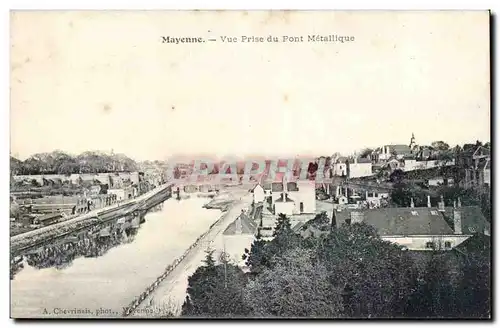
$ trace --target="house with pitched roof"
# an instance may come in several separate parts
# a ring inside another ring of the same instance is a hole
[[[462,230],[462,212],[458,209],[451,210],[451,218],[454,223],[454,228],[450,227],[445,217],[444,203],[439,205],[439,208],[431,207],[421,207],[372,209],[362,210],[335,212],[336,225],[360,223],[365,223],[374,227],[381,238],[381,239],[398,244],[409,250],[427,251],[438,250],[450,250],[459,245],[472,236],[472,234]]]
[[[228,255],[230,261],[242,267],[245,267],[245,260],[242,259],[242,255],[245,253],[245,249],[250,250],[252,244],[255,239],[258,225],[242,210],[241,214],[237,217],[235,221],[230,224],[223,233],[224,252]]]
[[[251,191],[253,195],[253,199],[254,203],[259,203],[264,201],[265,197],[265,192],[263,186],[259,183],[257,183],[251,190]]]

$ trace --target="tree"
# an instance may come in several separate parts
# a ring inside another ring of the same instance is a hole
[[[266,241],[261,238],[260,232],[259,231],[256,237],[251,246],[250,250],[246,249],[244,255],[243,253],[242,259],[246,260],[245,265],[249,267],[252,273],[257,273],[261,271],[264,266],[269,266],[269,261],[267,255],[265,251]]]
[[[252,315],[258,317],[325,317],[332,318],[341,316],[342,307],[340,290],[332,286],[328,279],[328,273],[325,267],[314,260],[314,253],[304,249],[296,248],[290,250],[278,257],[274,267],[266,269],[254,279],[250,281],[244,291],[244,299],[252,311]]]
[[[289,218],[284,214],[280,213],[278,216],[276,226],[273,235],[275,237],[280,234],[286,234],[290,232],[291,230],[291,226]]]
[[[341,289],[348,287],[353,291],[350,300],[346,300],[346,304],[353,304],[349,311],[346,315],[356,317],[379,317],[384,318],[404,315],[402,305],[408,299],[412,289],[414,273],[412,269],[412,261],[405,252],[401,250],[400,246],[381,240],[378,236],[374,228],[362,223],[355,223],[349,225],[345,224],[335,229],[329,234],[323,236],[317,250],[318,258],[325,266],[329,274],[329,278],[333,285]]]
[[[182,307],[182,315],[190,317],[233,317],[246,316],[248,313],[248,308],[243,302],[242,292],[247,280],[245,274],[236,266],[226,263],[222,265],[216,265],[213,256],[213,251],[208,251],[205,261],[205,265],[197,269],[193,275],[188,278],[188,286],[187,290],[188,296]]]
[[[438,151],[445,151],[450,149],[449,145],[443,141],[435,141],[431,143],[432,148],[433,148]]]
[[[390,181],[394,183],[401,183],[403,180],[405,176],[404,171],[400,169],[396,169],[390,174],[389,179]]]
[[[411,199],[413,198],[414,204],[417,207],[423,207],[427,206],[427,194],[423,190],[412,184],[401,183],[397,183],[393,185],[393,189],[391,192],[391,202],[400,207],[409,207],[411,203]]]
[[[363,149],[360,153],[360,157],[363,158],[368,158],[373,153],[373,149],[369,148],[367,148]]]

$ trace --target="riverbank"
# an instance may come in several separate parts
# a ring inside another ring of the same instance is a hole
[[[108,219],[125,215],[141,202],[147,201],[168,188],[168,185],[158,187],[139,197],[121,202],[107,207],[91,211],[85,214],[52,225],[10,237],[10,246],[11,254],[15,255],[19,252],[23,250],[41,245],[45,242],[65,235],[84,228],[91,226]]]
[[[134,306],[134,310],[129,312],[131,317],[162,317],[170,315],[178,315],[185,297],[188,284],[188,277],[202,264],[205,257],[205,252],[207,248],[221,244],[222,233],[238,216],[243,209],[248,209],[252,201],[252,197],[246,192],[237,192],[231,192],[232,197],[223,200],[226,202],[231,201],[232,205],[228,204],[222,206],[222,199],[218,199],[219,202],[211,205],[217,204],[223,208],[227,209],[215,223],[205,233],[201,235],[191,247],[178,259],[174,261],[175,266],[170,265],[164,273],[147,288],[146,293],[141,294],[139,304],[135,305],[136,301],[132,302]]]

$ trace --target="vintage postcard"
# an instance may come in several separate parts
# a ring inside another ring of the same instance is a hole
[[[393,319],[458,318],[491,319],[491,242],[490,11],[187,11],[12,11],[10,15],[10,136],[10,312],[12,318],[180,318],[264,318]]]

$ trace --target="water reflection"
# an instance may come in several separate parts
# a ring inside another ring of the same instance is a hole
[[[60,270],[70,267],[75,259],[82,257],[90,258],[103,256],[112,248],[119,245],[133,242],[141,224],[145,222],[145,214],[141,215],[117,218],[113,221],[90,227],[73,235],[64,237],[63,239],[28,252],[11,260],[10,279],[13,280],[16,274],[20,272],[24,268],[26,264],[37,269],[43,269],[53,267]],[[150,210],[149,213],[161,210],[161,206]]]
[[[11,316],[15,318],[68,317],[121,317],[123,310],[136,296],[141,294],[174,260],[184,253],[186,249],[221,216],[220,210],[202,208],[208,200],[196,197],[179,201],[172,198],[164,202],[162,211],[149,212],[144,217],[126,217],[120,218],[107,225],[85,230],[25,253],[11,262],[11,304]],[[72,309],[99,309],[104,308],[112,311],[105,314],[55,314],[50,311],[57,308]]]

